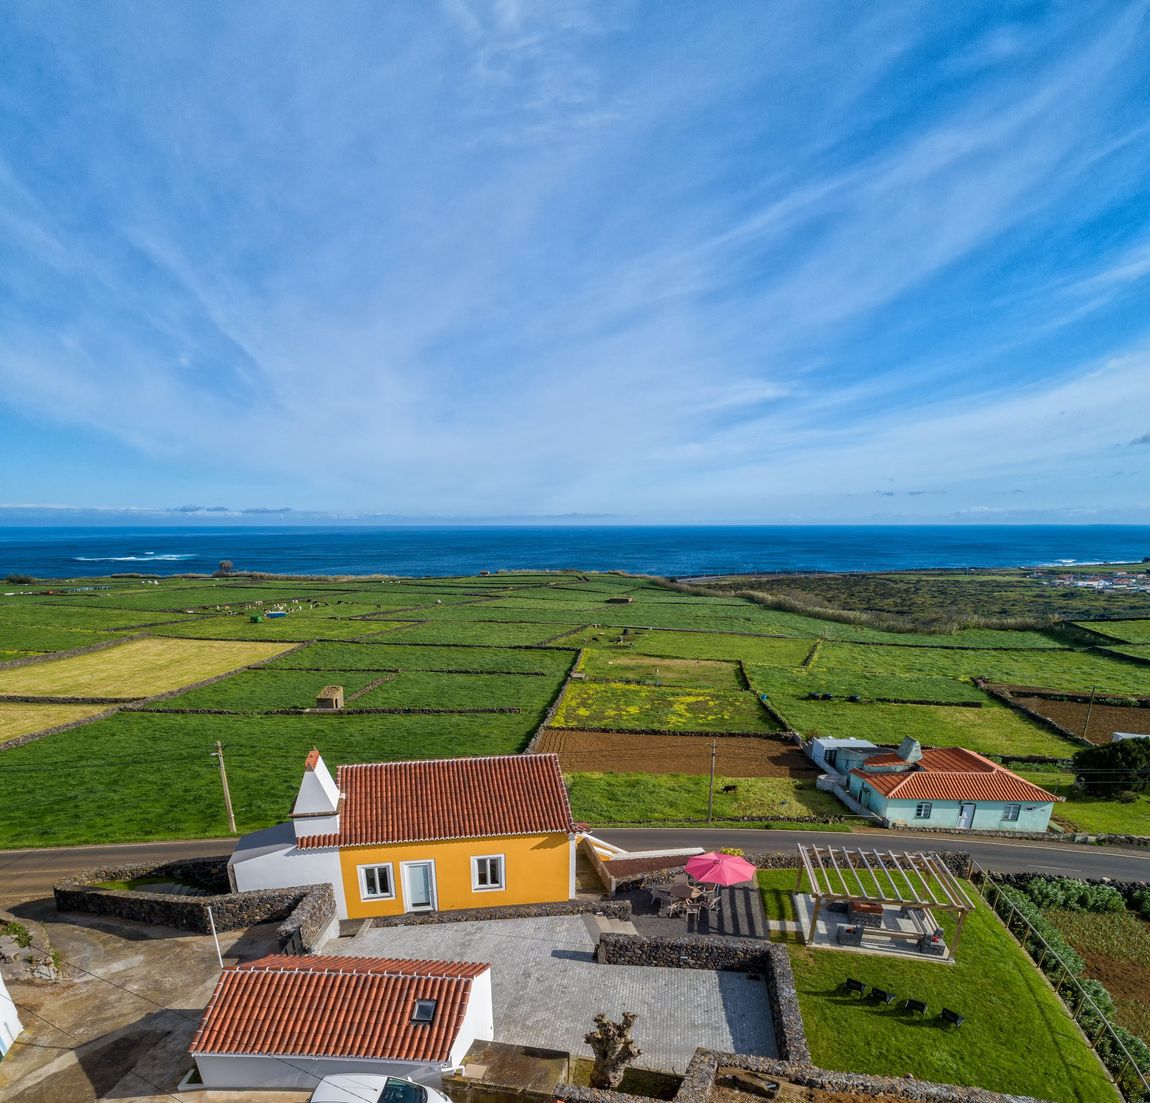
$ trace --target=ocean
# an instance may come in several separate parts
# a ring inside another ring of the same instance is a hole
[[[237,570],[288,574],[392,574],[402,576],[473,575],[480,571],[548,569],[616,570],[674,576],[780,571],[881,571],[947,567],[1003,567],[1140,560],[1150,554],[1150,526],[575,526],[219,527],[10,527],[0,530],[0,577],[17,572],[50,578],[89,577],[128,572],[159,574],[209,573],[227,558]]]

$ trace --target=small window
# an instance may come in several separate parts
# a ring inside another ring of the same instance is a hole
[[[834,765],[837,759],[839,752],[839,748],[833,748],[825,750],[824,754],[824,760],[827,765]]]
[[[916,805],[915,814],[915,819],[930,819],[932,812],[932,802],[921,802]]]
[[[504,877],[504,860],[502,855],[492,855],[472,858],[473,874],[473,890],[480,891],[501,890],[505,888]]]
[[[422,1023],[429,1024],[433,1022],[437,1006],[437,1000],[433,999],[418,999],[415,1003],[411,1019],[412,1023]]]
[[[365,900],[378,899],[394,899],[395,895],[391,864],[359,867],[361,883],[361,898]]]
[[[1004,821],[1013,822],[1019,819],[1021,807],[1018,805],[1008,805],[1004,808],[1002,820]]]

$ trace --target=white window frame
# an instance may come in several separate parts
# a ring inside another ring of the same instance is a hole
[[[914,819],[928,820],[932,818],[933,806],[933,802],[929,801],[924,801],[916,803]]]
[[[415,859],[400,861],[400,876],[403,882],[404,904],[405,912],[409,914],[422,914],[438,910],[438,886],[436,861],[432,859]],[[409,866],[424,865],[431,867],[431,901],[429,907],[413,907],[408,900],[407,871]]]
[[[506,890],[506,859],[504,854],[472,855],[471,862],[472,886],[473,892],[490,892]],[[479,863],[494,860],[499,861],[500,881],[499,885],[481,885],[479,879]]]
[[[1021,805],[1017,804],[1010,804],[1003,807],[1002,822],[1018,822],[1021,814]]]
[[[396,896],[396,887],[393,863],[369,863],[357,867],[361,897],[362,901],[394,900]],[[376,870],[387,869],[387,878],[390,892],[384,894],[373,894],[368,891],[366,873],[368,869]]]

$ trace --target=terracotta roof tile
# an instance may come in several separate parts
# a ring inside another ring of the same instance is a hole
[[[958,801],[1003,801],[1015,803],[1047,803],[1061,799],[978,754],[963,748],[924,749],[916,768],[902,772],[872,773],[857,767],[851,773],[865,780],[869,786],[885,796],[901,800]],[[902,761],[895,753],[868,757],[867,765],[891,766]]]
[[[416,1061],[447,1061],[464,1018],[474,979],[490,968],[487,964],[375,958],[275,955],[224,969],[190,1048],[193,1054],[256,1054],[278,1056],[323,1056]],[[416,1000],[437,1000],[434,1018],[428,1025],[410,1022]]]
[[[572,816],[557,754],[461,758],[339,766],[336,786],[344,795],[339,832],[299,838],[300,849],[565,832],[573,831]]]

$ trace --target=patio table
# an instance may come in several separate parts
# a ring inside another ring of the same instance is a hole
[[[669,894],[674,898],[680,900],[687,900],[701,894],[697,886],[685,883],[683,884],[676,884],[671,887]]]

